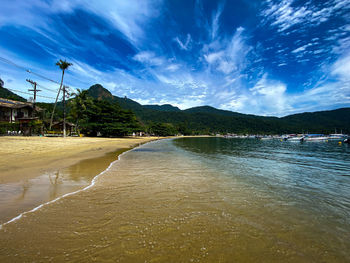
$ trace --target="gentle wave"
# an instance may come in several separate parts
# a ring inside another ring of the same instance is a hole
[[[21,213],[17,216],[4,223],[0,224],[0,230],[6,225],[16,221],[23,217],[24,215],[35,212],[36,211],[47,205],[54,203],[66,197],[71,196],[76,194],[87,190],[94,186],[98,178],[105,173],[110,170],[113,165],[117,162],[120,161],[122,156],[127,153],[142,146],[156,141],[151,141],[143,144],[140,144],[136,147],[122,153],[118,155],[118,159],[114,161],[103,171],[94,177],[89,185],[83,188],[76,191],[65,194],[52,200],[42,204],[28,211],[23,212]]]

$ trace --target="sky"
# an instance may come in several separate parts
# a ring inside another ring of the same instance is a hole
[[[64,82],[71,90],[86,89],[98,82],[115,95],[121,97],[125,96],[142,104],[171,104],[182,109],[206,105],[242,113],[269,116],[284,116],[296,113],[350,107],[350,0],[284,0],[278,1],[240,0],[76,0],[0,0],[0,76],[7,88],[27,92],[31,87],[25,79],[32,79],[42,86],[38,101],[53,102],[59,85],[49,80],[60,81],[62,71],[54,64],[61,58],[74,64],[66,72]],[[17,93],[28,99],[29,94]]]

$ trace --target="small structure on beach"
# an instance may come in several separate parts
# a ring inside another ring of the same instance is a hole
[[[63,121],[58,121],[60,122],[54,122],[52,125],[52,129],[53,133],[51,134],[63,134]],[[68,122],[66,122],[66,131],[68,136],[76,134],[76,125],[72,123]]]

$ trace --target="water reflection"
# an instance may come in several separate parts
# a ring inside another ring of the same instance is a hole
[[[97,181],[95,187],[45,207],[7,226],[0,236],[0,262],[10,262],[16,256],[19,261],[41,261],[45,258],[57,262],[237,262],[346,262],[350,261],[349,178],[333,174],[333,162],[340,164],[341,156],[332,159],[321,151],[313,153],[312,148],[301,150],[295,145],[285,145],[272,143],[247,144],[243,141],[226,143],[215,138],[211,141],[200,138],[180,141],[164,141],[156,142],[140,147],[154,150],[135,150],[128,153]],[[329,160],[322,166],[317,166],[317,158]],[[214,151],[207,146],[206,142],[213,145]],[[200,151],[194,147],[202,147]],[[302,159],[308,156],[307,161]]]
[[[0,224],[7,221],[23,212],[28,211],[41,204],[54,199],[67,193],[75,191],[89,185],[93,177],[105,170],[111,162],[117,159],[117,156],[128,149],[121,149],[115,152],[110,153],[98,158],[83,160],[69,167],[41,175],[35,178],[23,180],[23,181],[15,183],[0,184]]]

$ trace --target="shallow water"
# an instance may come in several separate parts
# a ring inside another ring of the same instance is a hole
[[[317,144],[291,144],[286,142],[224,139],[220,138],[185,138],[174,140],[165,140],[149,143],[127,153],[106,172],[99,177],[94,187],[87,190],[60,200],[5,226],[0,232],[0,262],[46,261],[93,262],[293,262],[350,262],[350,171],[349,146],[329,143]]]
[[[118,151],[106,154],[104,156],[96,158],[83,160],[74,165],[50,172],[47,172],[37,177],[29,179],[25,179],[19,182],[12,183],[0,184],[0,224],[4,223],[20,214],[20,213],[31,210],[39,205],[55,199],[63,195],[80,189],[90,184],[93,177],[105,170],[112,161],[116,160],[118,155],[127,149],[120,149]]]

